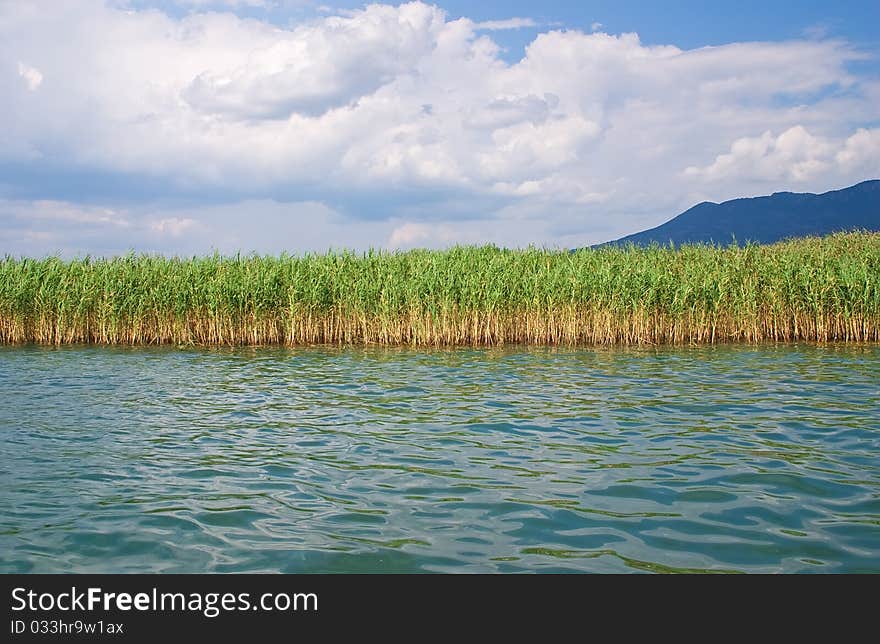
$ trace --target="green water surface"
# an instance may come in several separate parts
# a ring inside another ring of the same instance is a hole
[[[0,347],[0,572],[620,572],[629,571],[880,572],[880,346],[787,346],[607,350],[500,349],[431,351],[342,348],[199,350],[69,347]]]

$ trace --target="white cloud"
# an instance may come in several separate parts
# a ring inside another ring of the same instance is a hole
[[[173,237],[179,237],[194,228],[198,227],[198,223],[195,219],[189,218],[182,218],[173,217],[169,218],[164,218],[149,224],[150,229],[160,235],[169,235]]]
[[[390,235],[388,242],[390,246],[395,247],[410,245],[423,242],[427,240],[431,237],[432,229],[432,225],[409,222],[395,228]]]
[[[877,174],[879,82],[847,70],[849,62],[863,57],[842,41],[815,40],[734,44],[690,50],[643,44],[636,35],[553,30],[538,34],[517,63],[506,63],[490,35],[493,28],[527,26],[527,18],[488,23],[449,19],[441,9],[424,4],[372,5],[285,28],[228,13],[196,13],[176,18],[154,10],[118,10],[97,0],[24,1],[0,5],[0,60],[22,61],[17,70],[0,66],[0,156],[6,167],[47,168],[53,173],[122,175],[158,186],[156,199],[183,192],[191,199],[231,200],[232,206],[160,207],[149,222],[194,220],[200,226],[150,228],[146,214],[138,214],[138,236],[179,245],[199,239],[234,245],[214,219],[235,230],[241,203],[252,204],[259,216],[280,226],[291,211],[311,213],[310,229],[297,232],[297,244],[331,245],[360,244],[357,233],[377,244],[462,240],[584,244],[654,225],[704,198],[719,199],[792,187],[814,191],[839,187]],[[43,193],[39,177],[23,188],[8,177],[2,194]],[[278,248],[272,234],[249,236],[261,248]]]
[[[595,32],[599,31],[604,27],[603,23],[597,21],[592,23],[591,22],[590,28],[591,32]]]
[[[55,200],[36,200],[31,202],[11,200],[0,200],[0,214],[10,217],[15,217],[32,221],[41,221],[77,225],[119,227],[125,228],[133,225],[125,210],[114,209],[98,206],[79,205]]]
[[[117,254],[126,251],[126,241],[137,234],[138,224],[127,210],[100,206],[76,204],[57,200],[22,200],[0,199],[0,248],[9,253],[37,256],[66,252],[67,255],[83,254],[105,248],[108,254]]]
[[[860,129],[854,134],[847,138],[842,148],[835,155],[835,161],[844,169],[851,172],[855,171],[866,177],[880,177],[880,128]]]
[[[558,106],[559,100],[557,96],[548,93],[541,97],[531,94],[523,96],[498,96],[484,105],[475,106],[469,110],[470,114],[464,118],[463,123],[466,127],[480,129],[493,130],[514,125],[518,123],[530,122],[536,125],[546,122],[554,109]]]
[[[728,152],[718,155],[710,165],[703,167],[692,166],[685,169],[684,175],[714,182],[746,180],[791,184],[806,183],[824,176],[839,177],[859,168],[861,173],[853,176],[866,179],[880,175],[880,129],[861,129],[850,137],[843,139],[814,136],[805,127],[798,125],[786,130],[776,137],[768,130],[758,137],[744,137],[733,142]]]
[[[27,86],[30,91],[36,91],[42,83],[43,79],[43,75],[38,69],[29,66],[19,61],[17,67],[19,76],[24,80]]]
[[[441,210],[431,222],[396,217],[380,220],[365,220],[348,217],[319,202],[280,202],[269,200],[248,200],[219,205],[180,207],[154,205],[115,210],[57,201],[0,200],[0,247],[6,252],[38,257],[56,253],[68,257],[89,253],[107,256],[135,252],[163,252],[181,255],[200,255],[217,251],[226,254],[258,252],[275,254],[346,248],[364,251],[370,248],[405,249],[416,247],[442,248],[455,244],[496,244],[500,246],[514,246],[522,243],[523,236],[538,246],[569,246],[579,243],[576,213],[549,221],[540,211],[525,205],[509,206],[502,214],[461,220]]]
[[[203,254],[218,250],[223,253],[248,252],[300,252],[311,249],[382,246],[398,222],[364,222],[346,218],[320,202],[279,202],[268,200],[246,200],[222,205],[180,206],[145,205],[124,209],[116,209],[52,200],[0,200],[0,247],[35,256],[57,253],[72,257],[87,250],[99,254],[120,254],[132,250],[143,252],[169,251],[187,254]]]
[[[487,30],[491,31],[500,30],[509,30],[516,29],[537,27],[538,23],[530,18],[525,18],[518,17],[509,19],[485,21],[476,23],[475,28],[479,30]]]
[[[421,58],[431,53],[431,46],[444,25],[443,14],[437,9],[420,3],[395,7],[374,5],[353,18],[332,16],[316,24],[298,27],[289,32],[279,30],[263,35],[238,63],[199,73],[183,91],[183,98],[194,108],[205,113],[247,118],[288,118],[294,114],[317,116],[333,108],[346,106],[415,68]]]
[[[387,243],[391,248],[403,248],[419,246],[442,246],[455,239],[455,235],[452,228],[447,225],[442,225],[411,222],[407,222],[398,226],[392,231]]]

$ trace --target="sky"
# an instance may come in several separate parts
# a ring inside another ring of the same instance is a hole
[[[446,247],[460,243],[571,248],[604,241],[658,225],[697,203],[784,191],[821,192],[880,177],[880,2],[738,2],[517,1],[380,4],[300,0],[0,0],[0,256],[111,256],[132,251],[167,254],[321,252],[331,249]]]

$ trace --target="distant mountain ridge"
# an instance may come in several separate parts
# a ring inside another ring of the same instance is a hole
[[[787,238],[827,234],[843,230],[862,229],[880,232],[880,180],[868,180],[849,187],[820,194],[780,192],[767,196],[735,199],[721,203],[705,202],[696,205],[660,226],[601,244],[596,246],[635,244],[646,245],[656,242],[662,245],[693,243],[718,243],[723,245],[748,242],[771,243]]]

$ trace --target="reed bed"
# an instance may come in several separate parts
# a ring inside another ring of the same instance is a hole
[[[0,261],[0,343],[236,345],[337,343],[432,346],[519,343],[551,345],[697,343],[780,341],[880,341],[880,234],[859,232],[790,241],[767,246],[721,247],[706,245],[672,247],[586,249],[570,252],[537,249],[509,250],[492,247],[457,247],[443,251],[428,251],[307,254],[302,256],[219,256],[187,258],[132,255],[108,259],[6,258]]]

